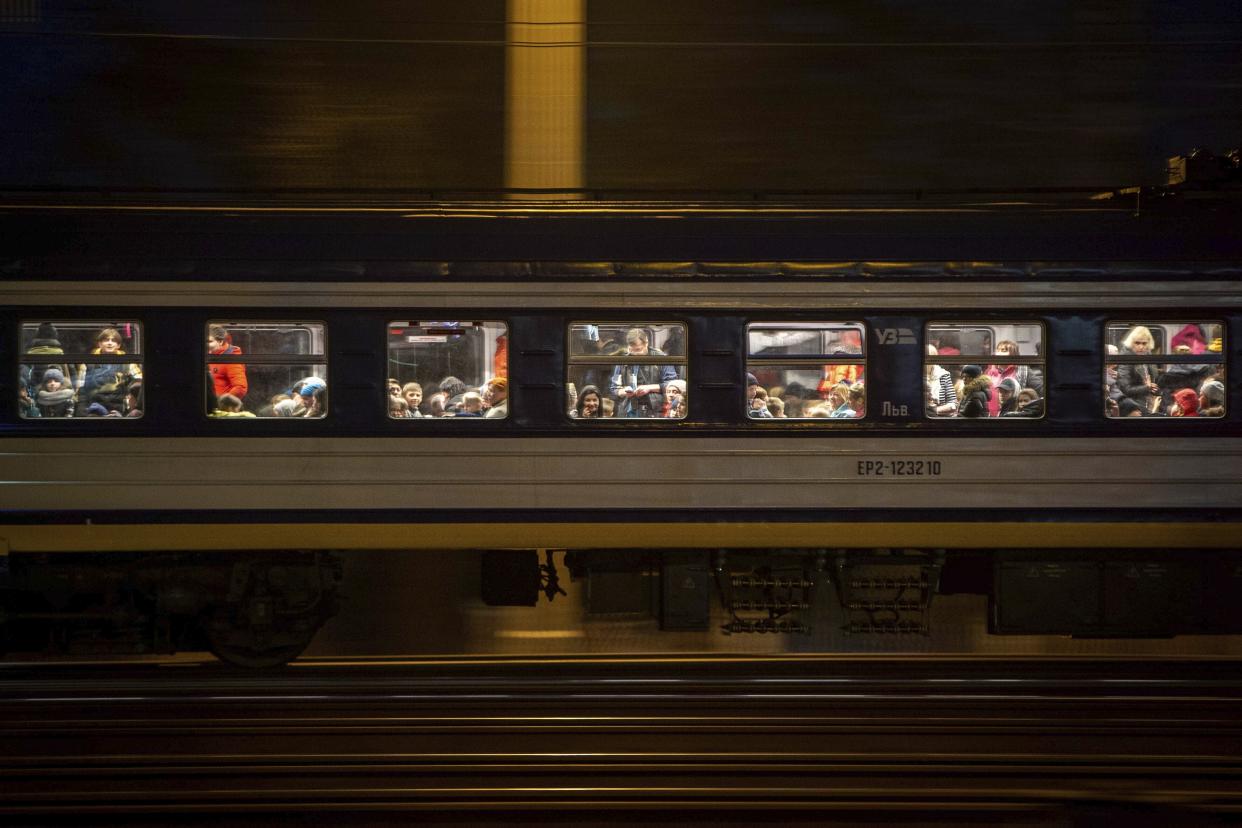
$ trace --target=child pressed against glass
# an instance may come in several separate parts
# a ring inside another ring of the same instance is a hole
[[[408,412],[405,416],[419,418],[423,416],[419,409],[422,401],[423,391],[421,384],[414,382],[407,382],[401,389],[401,395],[407,406]]]

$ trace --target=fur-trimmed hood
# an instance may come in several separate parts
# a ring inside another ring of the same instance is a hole
[[[991,395],[992,383],[990,378],[985,375],[968,380],[963,384],[962,395],[966,397],[974,393],[981,392],[987,400],[991,400]]]

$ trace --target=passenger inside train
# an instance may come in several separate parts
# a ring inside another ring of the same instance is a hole
[[[316,322],[260,322],[221,320],[208,323],[206,339],[206,404],[208,417],[240,420],[294,417],[316,419],[326,416],[328,409],[325,351],[326,325]]]
[[[142,409],[131,404],[130,386],[142,380],[142,340],[138,323],[129,321],[33,321],[21,323],[22,352],[19,382],[19,415],[23,418],[120,417],[138,418]]]
[[[926,417],[935,419],[1041,418],[1044,414],[1045,368],[1043,356],[1043,326],[1035,323],[934,323],[927,328],[924,362],[924,407]]]
[[[866,415],[865,358],[865,329],[861,322],[751,323],[747,328],[746,401],[748,417],[760,420],[795,419],[860,419]]]
[[[388,414],[391,419],[503,419],[508,417],[507,332],[504,323],[483,321],[395,321],[388,326]],[[433,393],[425,396],[425,388]]]
[[[60,321],[22,321],[17,408],[22,419],[139,418],[144,414],[142,326],[133,320]],[[866,330],[862,322],[763,322],[748,324],[743,405],[748,420],[859,420],[867,415]],[[1221,418],[1226,414],[1224,324],[1218,321],[1131,321],[1106,322],[1102,382],[1104,414],[1107,418]],[[207,324],[205,353],[206,415],[217,419],[322,418],[329,412],[324,323],[222,320]],[[507,329],[501,321],[394,322],[389,325],[387,412],[391,419],[503,419],[509,416]],[[924,333],[923,393],[925,416],[932,419],[1040,418],[1044,415],[1046,389],[1043,325],[1035,322],[930,323]],[[570,419],[684,419],[691,406],[685,324],[651,323],[577,323],[570,325],[565,414]]]
[[[1225,412],[1224,327],[1221,322],[1111,322],[1107,325],[1105,348],[1108,358],[1104,373],[1104,410],[1108,418],[1135,417],[1223,417]]]
[[[691,404],[688,391],[686,327],[679,323],[639,323],[583,323],[570,325],[568,369],[566,388],[566,415],[573,419],[683,419]]]

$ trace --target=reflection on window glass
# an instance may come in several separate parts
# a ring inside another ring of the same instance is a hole
[[[861,322],[823,322],[785,323],[753,323],[747,327],[748,350],[745,401],[747,416],[753,419],[860,419],[866,415],[865,328]]]
[[[677,323],[638,322],[634,323],[583,323],[570,325],[566,410],[569,417],[583,420],[613,418],[678,419],[687,416],[688,404],[686,327]]]
[[[441,321],[399,321],[388,324],[388,415],[394,419],[459,418],[502,419],[508,416],[507,327],[501,322]]]
[[[924,399],[926,416],[933,418],[1039,418],[1044,415],[1046,385],[1042,326],[1037,323],[990,322],[986,323],[933,323],[926,328],[927,343],[924,367]]]
[[[1225,412],[1224,325],[1220,322],[1115,322],[1107,323],[1105,336],[1104,411],[1108,418],[1151,417],[1223,418]]]
[[[325,358],[325,325],[314,322],[259,322],[213,321],[206,326],[206,410],[209,417],[226,419],[273,418],[322,418],[328,411],[327,365]]]
[[[18,388],[19,415],[23,418],[140,418],[143,412],[142,369],[142,337],[139,323],[132,321],[23,321],[21,325],[21,354]]]

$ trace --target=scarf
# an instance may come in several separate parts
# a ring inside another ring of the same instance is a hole
[[[60,405],[72,399],[75,390],[69,386],[56,391],[49,391],[41,388],[37,393],[36,397],[38,406],[53,406]]]

